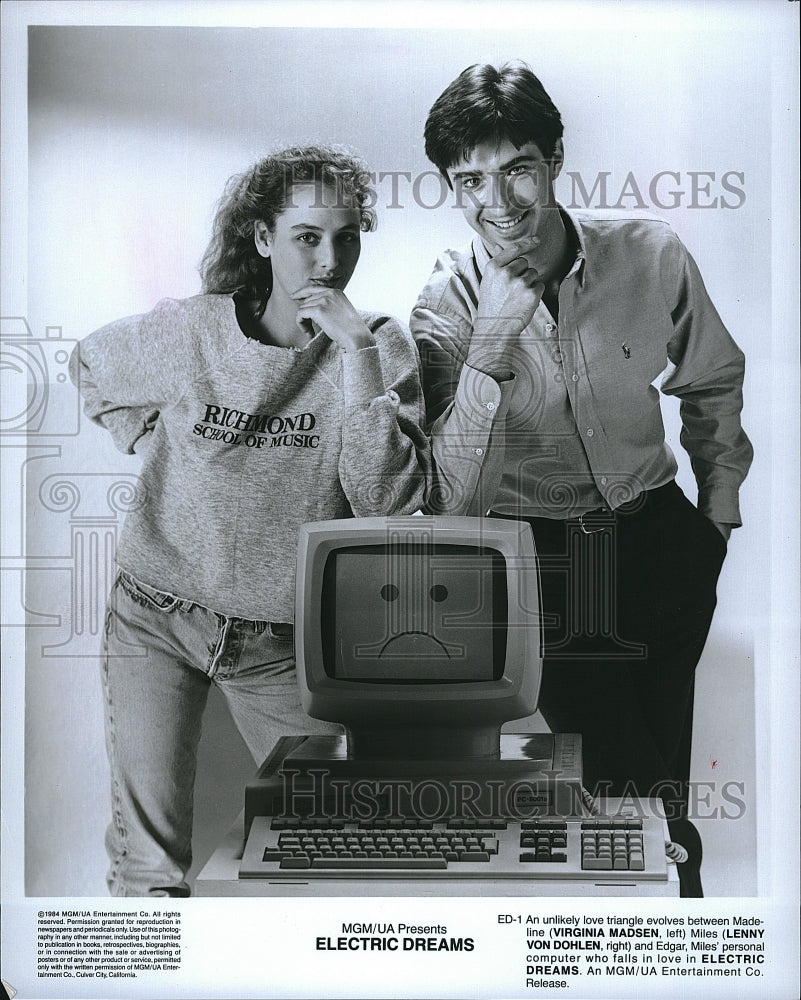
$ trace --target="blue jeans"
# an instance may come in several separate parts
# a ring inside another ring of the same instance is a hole
[[[107,607],[101,665],[106,708],[106,742],[111,772],[112,820],[107,830],[106,845],[111,863],[107,878],[110,893],[117,896],[189,896],[185,875],[190,865],[195,773],[202,718],[211,684],[215,683],[224,695],[235,722],[257,764],[263,762],[279,735],[341,732],[341,727],[309,718],[303,711],[297,693],[292,627],[228,617],[140,583],[125,572],[118,573]]]

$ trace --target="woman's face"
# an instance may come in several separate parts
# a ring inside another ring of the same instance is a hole
[[[272,297],[287,299],[301,289],[316,285],[345,289],[354,271],[361,251],[360,212],[350,199],[330,185],[306,183],[292,186],[285,208],[276,218],[274,229],[271,233],[265,223],[256,223],[255,238],[257,250],[261,255],[270,259],[273,277]]]

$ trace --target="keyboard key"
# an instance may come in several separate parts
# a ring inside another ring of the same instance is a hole
[[[267,848],[264,852],[262,858],[262,862],[277,862],[291,856],[289,852],[285,851]]]
[[[347,870],[444,870],[448,869],[448,863],[445,859],[435,858],[396,858],[380,858],[350,859],[340,858],[332,860],[324,859],[316,859],[309,866],[314,869]]]

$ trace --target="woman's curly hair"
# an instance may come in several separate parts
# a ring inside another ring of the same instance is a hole
[[[205,293],[231,293],[241,288],[249,288],[259,295],[270,289],[272,275],[270,261],[259,254],[254,243],[255,224],[261,220],[273,233],[276,218],[288,204],[294,184],[321,183],[335,188],[340,202],[355,205],[360,213],[360,227],[363,232],[374,231],[377,218],[372,207],[374,195],[366,162],[345,147],[333,145],[303,145],[283,149],[262,158],[250,169],[229,179],[216,209],[211,239],[199,266]]]

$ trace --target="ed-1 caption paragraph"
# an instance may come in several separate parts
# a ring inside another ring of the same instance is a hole
[[[523,926],[525,952],[525,987],[530,988],[567,988],[587,977],[674,978],[680,980],[691,978],[762,978],[766,961],[764,921],[754,916],[709,917],[701,916],[582,916],[556,914],[549,915],[498,914],[498,923]]]

